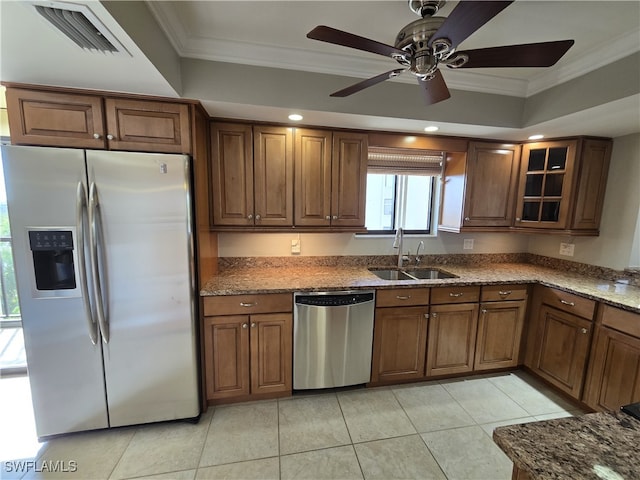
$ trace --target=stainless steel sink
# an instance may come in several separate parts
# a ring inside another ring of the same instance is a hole
[[[429,269],[429,268],[409,270],[406,271],[397,269],[379,269],[371,268],[370,271],[381,279],[388,280],[409,280],[432,279],[436,279],[459,278],[455,275],[438,269]]]
[[[399,270],[389,269],[370,269],[371,272],[380,278],[386,280],[414,280],[417,279],[408,275],[404,272]]]
[[[408,275],[417,279],[438,279],[459,278],[455,275],[438,269],[416,269],[414,270],[409,270],[404,273],[408,274]]]

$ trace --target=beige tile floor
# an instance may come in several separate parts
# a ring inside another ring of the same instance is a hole
[[[495,480],[510,479],[512,464],[490,438],[495,426],[582,414],[581,410],[522,372],[514,372],[380,388],[299,394],[287,399],[263,401],[210,408],[197,424],[174,422],[66,435],[41,444],[36,441],[26,378],[0,380],[0,458],[3,462],[0,478],[155,479],[197,480],[214,479],[451,479]],[[55,473],[39,471],[46,464],[69,465],[72,460],[78,466],[75,473]],[[35,460],[24,473],[16,472],[18,459]]]

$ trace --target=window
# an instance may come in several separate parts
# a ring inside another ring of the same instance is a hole
[[[376,234],[393,233],[399,226],[409,233],[431,233],[432,214],[434,202],[435,180],[441,173],[443,153],[437,152],[428,152],[423,150],[370,147],[367,179],[366,212],[365,226],[368,234]]]

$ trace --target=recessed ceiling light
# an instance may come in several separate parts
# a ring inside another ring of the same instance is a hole
[[[303,119],[303,116],[299,114],[291,114],[287,117],[291,120],[294,121],[299,121]]]
[[[425,133],[426,132],[434,132],[439,130],[439,127],[435,126],[428,126],[424,128]]]
[[[535,134],[537,135],[532,135],[527,138],[530,140],[536,140],[544,138],[544,135],[540,134]]]

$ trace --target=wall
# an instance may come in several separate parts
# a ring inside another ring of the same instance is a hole
[[[640,133],[615,138],[613,148],[599,237],[577,237],[542,235],[532,235],[529,241],[528,252],[537,254],[621,270],[630,266],[638,266],[640,262],[638,248],[640,233],[637,227],[640,221]],[[575,243],[575,253],[573,257],[559,256],[560,242]]]

